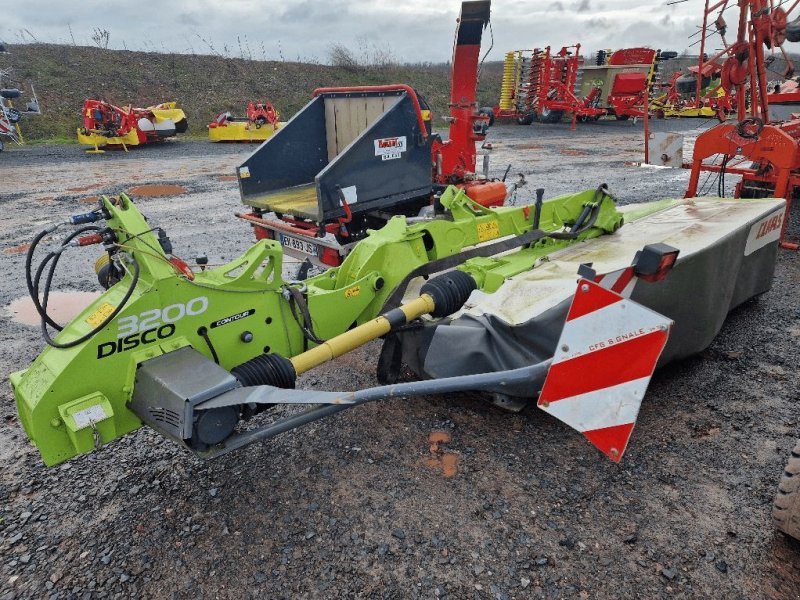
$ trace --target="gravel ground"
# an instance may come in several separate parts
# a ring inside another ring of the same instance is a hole
[[[148,430],[141,430],[96,452],[47,470],[19,427],[9,386],[0,387],[0,598],[644,598],[800,598],[800,545],[773,532],[770,507],[782,467],[798,434],[798,373],[800,322],[795,286],[800,282],[800,262],[794,253],[781,252],[773,290],[734,311],[716,342],[699,356],[667,367],[655,375],[623,464],[613,465],[570,429],[534,410],[510,415],[488,405],[477,395],[420,398],[365,406],[205,464]],[[183,141],[129,152],[85,157],[77,147],[32,146],[0,155],[0,200],[4,213],[0,233],[0,307],[25,294],[20,246],[54,217],[81,210],[85,198],[150,182],[185,186],[184,196],[140,199],[142,212],[169,231],[179,256],[206,252],[213,262],[239,254],[251,241],[249,227],[231,216],[240,207],[232,168],[254,148]],[[495,175],[510,163],[530,181],[521,198],[530,199],[536,186],[546,187],[548,196],[609,183],[622,203],[681,196],[689,172],[629,166],[641,158],[641,125],[603,122],[578,127],[497,125],[492,131]],[[302,377],[301,386],[322,389],[356,389],[374,384],[376,345],[370,345]],[[0,376],[27,366],[43,346],[36,329],[4,317],[0,338]],[[96,288],[88,255],[68,268],[71,289],[90,291]],[[689,121],[655,125],[694,134],[707,123]],[[448,442],[429,443],[435,432]]]

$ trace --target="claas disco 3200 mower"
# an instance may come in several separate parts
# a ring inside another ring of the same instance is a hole
[[[301,283],[282,279],[283,246],[275,240],[262,240],[225,266],[195,271],[174,255],[167,234],[146,220],[129,197],[103,198],[95,211],[72,217],[68,222],[81,225],[48,251],[36,268],[33,254],[60,226],[49,227],[33,240],[28,261],[28,288],[40,312],[46,348],[29,368],[10,376],[22,425],[49,466],[97,448],[145,424],[202,457],[216,456],[364,403],[412,395],[477,390],[493,393],[514,409],[534,404],[578,430],[615,462],[623,455],[655,365],[703,350],[717,333],[730,309],[770,287],[780,230],[767,225],[783,218],[784,200],[674,200],[617,208],[604,187],[521,207],[484,208],[453,185],[440,198],[448,217],[412,224],[399,215],[355,245],[342,264]],[[48,314],[50,287],[59,262],[75,249],[100,244],[106,251],[98,276],[109,289],[66,326],[59,326]],[[294,389],[297,376],[382,335],[385,339],[378,366],[381,386],[351,393]],[[421,380],[392,384],[405,363]],[[304,411],[283,417],[276,405],[308,405]]]
[[[10,376],[21,423],[48,466],[94,450],[146,424],[200,457],[218,456],[356,406],[405,396],[480,390],[509,410],[535,405],[574,428],[611,459],[619,462],[626,449],[650,378],[657,365],[701,351],[714,339],[730,309],[770,288],[785,208],[785,199],[681,199],[617,207],[606,185],[592,189],[520,206],[498,206],[478,200],[468,175],[475,154],[454,152],[464,146],[431,140],[424,111],[409,90],[397,86],[382,96],[322,92],[304,111],[305,138],[288,135],[297,116],[261,148],[285,141],[285,152],[308,173],[331,160],[315,180],[315,205],[336,218],[362,202],[376,210],[405,205],[380,202],[380,191],[415,203],[431,191],[431,160],[436,178],[450,172],[456,185],[439,182],[433,217],[386,216],[381,228],[361,232],[340,264],[302,282],[282,278],[285,240],[263,238],[226,266],[194,269],[177,256],[165,231],[145,219],[129,196],[102,197],[96,209],[44,229],[32,242],[26,262],[27,287],[41,317],[45,349],[28,368]],[[58,324],[47,312],[57,267],[69,253],[99,245],[105,250],[97,264],[98,279],[107,290],[67,325]],[[298,376],[379,337],[384,339],[377,366],[379,386],[354,392],[294,389]],[[338,106],[351,118],[354,98],[367,109],[377,97],[389,108],[346,143],[361,152],[357,179],[328,153],[341,141],[323,117]],[[488,18],[489,2],[465,2],[455,51],[478,55],[473,42]],[[244,199],[263,198],[265,177],[254,153],[238,171]],[[471,136],[483,120],[471,105],[452,107],[451,137],[461,129]],[[410,155],[400,187],[385,187],[391,170],[379,169]],[[417,381],[397,383],[404,366],[417,376]],[[314,152],[297,143],[327,141]],[[305,405],[305,411],[280,411],[280,405]],[[76,227],[53,245],[59,228]],[[283,186],[308,185],[308,179],[289,180]],[[420,196],[404,196],[418,182]]]

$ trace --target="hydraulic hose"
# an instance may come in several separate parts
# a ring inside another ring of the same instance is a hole
[[[584,210],[569,232],[555,232],[547,234],[550,238],[561,240],[574,240],[581,234],[594,226],[599,215],[602,204],[606,198],[611,196],[608,192],[608,185],[604,183],[599,186],[596,191],[595,196],[596,205],[589,210]],[[583,222],[586,218],[588,214],[588,221]]]
[[[59,332],[63,328],[47,315],[39,300],[39,282],[44,269],[49,261],[54,260],[56,265],[60,259],[61,252],[50,252],[40,264],[35,277],[31,278],[31,271],[33,256],[38,245],[45,236],[54,232],[61,225],[59,224],[50,227],[42,231],[34,238],[26,255],[25,267],[26,283],[28,291],[37,312],[44,321]],[[62,243],[62,247],[81,234],[90,231],[99,231],[102,229],[97,226],[86,226],[75,231],[65,238]]]
[[[57,342],[53,340],[48,329],[48,325],[58,331],[62,331],[63,327],[52,319],[47,312],[47,308],[52,284],[59,261],[64,251],[73,240],[82,234],[92,231],[96,232],[103,231],[101,227],[94,225],[88,225],[75,230],[64,238],[59,249],[48,253],[37,267],[35,275],[32,275],[32,266],[34,253],[44,237],[56,231],[61,224],[57,224],[45,229],[35,236],[26,255],[25,268],[26,285],[33,304],[41,319],[41,330],[45,342],[52,347],[64,349],[76,346],[90,339],[109,324],[123,309],[132,295],[139,280],[140,268],[138,261],[131,255],[133,268],[132,281],[122,300],[114,310],[96,327],[86,334],[68,342]],[[41,302],[39,298],[41,279],[47,269]],[[79,219],[86,215],[77,215],[70,220],[74,224],[81,223]]]
[[[138,261],[131,255],[133,267],[132,281],[123,298],[115,309],[96,327],[86,334],[68,342],[57,342],[52,339],[47,329],[47,325],[43,318],[41,328],[44,340],[49,345],[56,348],[64,349],[73,347],[83,343],[91,338],[107,326],[123,309],[132,295],[135,289],[139,279],[140,269]],[[53,262],[48,273],[48,277],[46,281],[43,296],[42,309],[46,312],[51,282],[57,262]]]

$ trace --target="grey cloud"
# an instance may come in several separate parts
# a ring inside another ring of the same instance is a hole
[[[578,12],[585,12],[590,10],[590,0],[582,0],[572,5],[572,9]]]
[[[268,3],[258,0],[173,0],[166,2],[117,3],[111,12],[107,0],[84,0],[79,4],[54,0],[31,0],[16,5],[4,15],[0,37],[11,43],[18,42],[18,30],[30,29],[39,41],[70,41],[69,23],[78,44],[92,44],[90,38],[95,26],[111,31],[110,47],[121,48],[123,40],[129,49],[210,52],[198,35],[212,43],[219,52],[226,46],[238,56],[237,35],[247,38],[256,58],[278,59],[279,47],[287,59],[315,57],[324,60],[331,42],[342,42],[356,50],[359,38],[381,45],[400,60],[444,62],[451,58],[453,32],[461,0],[406,0],[397,3],[392,0],[285,0]],[[559,46],[579,42],[587,49],[593,48],[652,45],[682,50],[688,46],[687,35],[700,20],[702,4],[699,0],[669,7],[662,2],[644,2],[632,10],[630,0],[494,0],[493,5],[494,48],[488,60],[499,60],[508,49],[550,45]]]

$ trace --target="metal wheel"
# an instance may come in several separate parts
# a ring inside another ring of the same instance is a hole
[[[774,522],[777,528],[788,535],[800,540],[800,441],[792,451],[780,481],[772,513]]]

